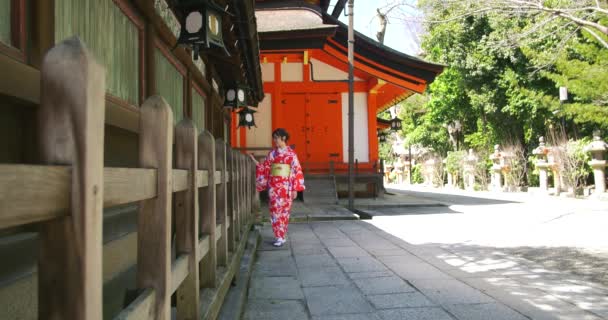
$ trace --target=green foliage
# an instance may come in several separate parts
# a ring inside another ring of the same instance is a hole
[[[448,152],[446,159],[446,171],[452,174],[459,175],[462,170],[464,165],[464,161],[467,155],[468,154],[464,151],[456,151],[452,152]]]
[[[511,182],[520,185],[520,179],[533,176],[525,173],[528,167],[526,159],[541,136],[546,136],[548,126],[564,122],[568,136],[589,137],[593,129],[601,128],[608,132],[608,51],[593,35],[573,24],[564,23],[564,19],[546,20],[547,12],[508,14],[497,10],[473,14],[462,14],[473,11],[484,2],[463,1],[419,0],[418,4],[424,13],[426,21],[436,21],[428,25],[422,44],[426,59],[448,66],[428,88],[427,93],[419,98],[411,98],[402,103],[400,116],[403,120],[403,134],[408,142],[428,148],[443,156],[454,149],[454,139],[458,139],[461,151],[473,147],[478,154],[489,154],[495,144],[503,145],[510,141],[522,146],[521,157],[512,166],[517,171]],[[462,134],[450,137],[445,125],[456,120],[462,124]],[[573,1],[543,1],[548,8],[575,6]],[[568,87],[570,99],[560,105],[558,90],[560,86]],[[606,24],[608,18],[596,12],[584,18]],[[480,173],[491,165],[482,159]],[[607,42],[608,37],[600,35]]]
[[[412,171],[412,183],[415,184],[419,184],[424,183],[424,179],[422,173],[422,166],[421,164],[417,164],[413,166]]]

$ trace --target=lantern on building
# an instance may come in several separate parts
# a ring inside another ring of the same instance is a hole
[[[239,117],[238,127],[242,127],[246,126],[249,128],[253,127],[257,127],[255,124],[254,118],[253,114],[257,111],[251,109],[247,107],[243,107],[240,111],[236,112],[238,113]]]
[[[235,85],[226,89],[225,99],[224,106],[226,108],[230,108],[235,109],[247,106],[247,101],[246,96],[247,92],[247,88],[243,86],[239,85]]]
[[[390,126],[392,131],[398,131],[400,130],[402,126],[401,121],[402,120],[395,116],[390,122]]]
[[[209,48],[213,45],[224,49],[225,53],[230,56],[223,42],[222,27],[222,15],[227,13],[225,10],[208,0],[197,0],[195,1],[182,1],[177,4],[176,8],[181,14],[180,24],[181,28],[177,44],[181,44],[191,46],[193,53],[193,59],[197,60],[203,47]]]
[[[386,142],[386,133],[382,131],[379,129],[377,129],[377,135],[380,143],[381,142]]]

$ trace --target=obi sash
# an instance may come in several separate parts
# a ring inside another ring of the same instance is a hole
[[[285,178],[289,177],[291,169],[290,165],[286,164],[274,163],[276,164],[272,164],[271,169],[271,176],[276,176],[285,177]]]

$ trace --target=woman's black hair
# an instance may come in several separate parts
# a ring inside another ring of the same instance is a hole
[[[289,133],[283,128],[278,128],[273,131],[272,136],[275,137],[284,138],[285,142],[287,142],[289,138]]]

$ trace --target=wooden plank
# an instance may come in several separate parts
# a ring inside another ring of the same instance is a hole
[[[197,188],[207,187],[208,185],[208,174],[206,170],[197,170],[196,177],[197,175]]]
[[[152,96],[145,101],[141,108],[139,150],[141,168],[155,168],[157,172],[157,197],[140,202],[138,217],[138,242],[137,285],[140,289],[153,288],[156,293],[152,319],[161,320],[170,320],[171,274],[171,205],[174,173],[172,169],[173,119],[171,108],[161,96]]]
[[[214,176],[215,182],[216,186],[217,185],[222,183],[222,173],[220,171],[216,171],[215,174],[215,178]]]
[[[185,280],[177,287],[177,282],[172,284],[177,291],[177,319],[200,319],[199,298],[199,261],[197,257],[198,251],[199,221],[198,189],[196,179],[198,171],[198,156],[197,129],[191,119],[183,119],[177,126],[175,130],[176,138],[176,167],[187,172],[187,190],[175,194],[175,202],[176,249],[178,253],[187,255],[187,270]]]
[[[216,231],[215,240],[216,242],[222,239],[222,234],[223,224],[218,224],[216,227]]]
[[[179,192],[188,189],[188,171],[186,170],[174,169],[172,171],[172,192]]]
[[[182,284],[186,278],[189,274],[189,255],[185,254],[181,254],[172,264],[172,293],[174,293]]]
[[[152,313],[154,309],[156,293],[153,289],[146,289],[133,302],[119,313],[113,320],[145,320],[149,319],[153,317]]]
[[[210,244],[209,239],[209,235],[203,235],[203,237],[199,240],[199,244],[198,249],[199,250],[198,257],[199,261],[205,257],[209,252]]]
[[[235,230],[234,225],[234,215],[233,194],[232,179],[231,178],[233,173],[232,162],[232,149],[229,144],[227,144],[226,151],[226,183],[227,217],[228,243],[228,249],[231,253],[235,251],[236,238],[234,230]]]
[[[71,167],[62,166],[5,165],[4,165],[0,165],[0,229],[21,225],[28,223],[45,221],[65,216],[69,207],[71,184]]]
[[[208,235],[210,239],[215,239],[216,227],[216,198],[215,194],[216,190],[215,175],[216,170],[215,159],[215,140],[213,136],[210,132],[205,130],[199,134],[198,147],[199,152],[198,159],[198,170],[207,170],[208,174],[208,187],[199,189],[200,209],[201,229],[202,233]],[[214,288],[216,284],[217,254],[217,249],[216,241],[209,241],[209,250],[207,255],[201,257],[201,261],[199,267],[200,287],[209,287]]]
[[[20,75],[18,76],[6,76],[0,77],[0,94],[15,97],[36,106],[40,101],[40,74],[38,70],[31,67],[8,56],[0,54],[0,69],[4,75]]]
[[[157,178],[155,169],[127,168],[104,168],[104,207],[108,207],[140,201],[156,197],[156,182]]]
[[[217,246],[217,263],[222,266],[226,266],[228,262],[228,237],[226,236],[228,233],[226,228],[227,212],[226,185],[224,176],[226,175],[226,145],[222,139],[216,139],[215,145],[216,149],[216,181],[220,182],[216,187],[216,220],[218,232],[225,236],[220,236]]]
[[[28,223],[41,222],[66,216],[69,207],[72,175],[71,168],[67,166],[15,165],[6,165],[0,164],[0,212],[0,228],[22,225]],[[156,170],[152,169],[126,168],[105,168],[103,173],[104,187],[103,207],[109,207],[152,198],[156,196]]]
[[[40,319],[102,319],[102,273],[103,169],[105,71],[87,50],[85,45],[76,37],[62,42],[48,52],[43,61],[41,75],[41,103],[38,115],[41,163],[57,165],[72,165],[70,216],[50,221],[40,227],[40,247],[38,271],[38,313]]]

